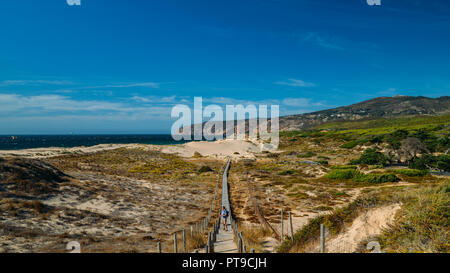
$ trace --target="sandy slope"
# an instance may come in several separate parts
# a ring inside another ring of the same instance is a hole
[[[53,157],[61,155],[79,153],[79,154],[88,153],[93,153],[101,151],[118,149],[119,148],[141,148],[151,150],[157,150],[160,148],[156,145],[132,144],[101,144],[96,146],[84,147],[85,146],[79,147],[67,148],[57,147],[41,148],[18,150],[0,150],[0,157],[9,156],[17,156],[33,158],[46,158]]]
[[[254,143],[249,141],[239,140],[218,140],[220,141],[210,142],[203,141],[199,142],[190,142],[180,145],[170,145],[161,147],[161,152],[166,153],[174,153],[179,155],[183,157],[189,157],[193,156],[195,152],[199,153],[203,156],[218,158],[233,157],[238,157],[251,158],[255,156],[252,154],[260,151],[258,145]]]
[[[329,253],[347,253],[356,251],[359,243],[368,238],[381,234],[383,230],[389,227],[389,225],[393,223],[395,215],[401,207],[400,203],[386,206],[373,209],[361,215],[354,220],[352,224],[345,232],[340,234],[336,237],[326,242],[326,251]]]

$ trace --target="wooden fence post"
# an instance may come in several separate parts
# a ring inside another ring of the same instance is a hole
[[[242,253],[241,248],[242,250],[242,240],[238,235],[238,253]]]
[[[281,239],[279,240],[283,241],[284,237],[284,224],[283,213],[283,209],[281,209]]]
[[[325,233],[324,226],[322,223],[320,226],[320,253],[325,253]]]
[[[239,236],[241,241],[242,241],[241,246],[241,252],[244,253],[245,253],[245,247],[246,249],[245,243],[243,239],[242,232],[239,232]]]
[[[183,229],[183,234],[182,232],[183,239],[184,253],[187,253],[187,244],[186,235],[186,231],[187,230]]]
[[[162,253],[162,251],[161,242],[159,242],[158,241],[157,246],[158,253]]]
[[[211,237],[211,232],[212,231],[208,232],[208,253],[211,253],[211,240],[212,242]]]
[[[290,226],[291,236],[291,240],[294,241],[294,234],[293,225],[292,218],[292,214],[293,213],[289,212]]]
[[[177,244],[177,235],[175,231],[174,236],[174,253],[178,253]]]
[[[213,232],[209,232],[209,249],[210,253],[214,253],[214,249]]]

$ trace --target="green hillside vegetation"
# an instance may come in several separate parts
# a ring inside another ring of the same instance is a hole
[[[287,238],[279,248],[277,252],[309,252],[311,245],[317,244],[320,224],[324,224],[333,236],[343,232],[345,226],[349,226],[356,217],[373,208],[395,203],[402,204],[395,222],[377,239],[380,243],[383,251],[392,252],[449,252],[449,179],[445,176],[436,176],[436,171],[450,172],[450,115],[443,116],[428,116],[378,119],[327,123],[306,131],[290,131],[281,133],[280,147],[287,154],[291,152],[308,155],[310,161],[317,161],[323,157],[327,157],[328,165],[319,166],[324,173],[311,179],[304,175],[306,181],[299,185],[287,182],[302,174],[298,168],[292,176],[282,170],[288,166],[281,167],[281,157],[278,173],[286,173],[285,177],[277,183],[288,191],[288,196],[301,200],[320,200],[327,209],[333,209],[331,214],[316,216],[294,234],[294,238]],[[358,187],[362,189],[361,194],[357,199],[341,208],[334,208],[335,199],[323,199],[321,194],[314,198],[305,194],[310,185],[333,186],[352,188]],[[365,242],[361,242],[361,247],[358,251],[365,251]]]
[[[373,173],[365,174],[357,170],[345,169],[342,170],[336,169],[330,172],[325,176],[329,179],[335,180],[340,179],[351,179],[356,182],[379,183],[392,182],[396,182],[400,180],[395,174],[391,173]]]
[[[343,141],[341,148],[351,149],[358,145],[365,144],[388,143],[394,148],[398,147],[401,141],[407,137],[415,137],[421,140],[431,152],[442,152],[450,147],[450,115],[431,117],[427,116],[423,117],[394,118],[390,119],[379,119],[360,121],[335,122],[322,125],[312,130],[304,131],[288,131],[279,133],[282,139],[288,139],[291,143],[303,138],[314,138],[319,141],[332,138]],[[289,143],[285,143],[287,147]]]

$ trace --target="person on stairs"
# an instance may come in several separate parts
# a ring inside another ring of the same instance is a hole
[[[228,231],[227,223],[227,219],[229,214],[224,205],[221,212],[222,222],[223,226],[225,231]]]

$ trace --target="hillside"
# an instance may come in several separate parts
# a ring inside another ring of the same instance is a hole
[[[308,113],[285,116],[280,117],[279,122],[280,131],[306,130],[319,127],[324,124],[346,121],[354,121],[369,120],[383,118],[413,117],[422,116],[433,116],[442,115],[450,113],[450,96],[444,96],[437,98],[431,98],[420,96],[416,97],[408,96],[397,96],[391,97],[380,97],[365,101],[355,104],[331,109]],[[226,127],[226,122],[223,122],[223,131],[216,133],[225,135]],[[245,130],[248,134],[248,120],[245,121]],[[192,135],[196,132],[194,124],[191,128]],[[214,126],[211,131],[216,132]],[[235,121],[235,133],[237,124]],[[205,128],[206,121],[202,127]],[[196,133],[200,134],[200,131]]]
[[[403,96],[395,96],[393,97],[380,97],[347,106],[344,106],[332,109],[319,111],[311,113],[286,116],[280,118],[280,130],[295,130],[308,129],[330,121],[344,121],[386,117],[414,116],[417,115],[437,115],[450,113],[450,97],[446,96],[435,98]]]

